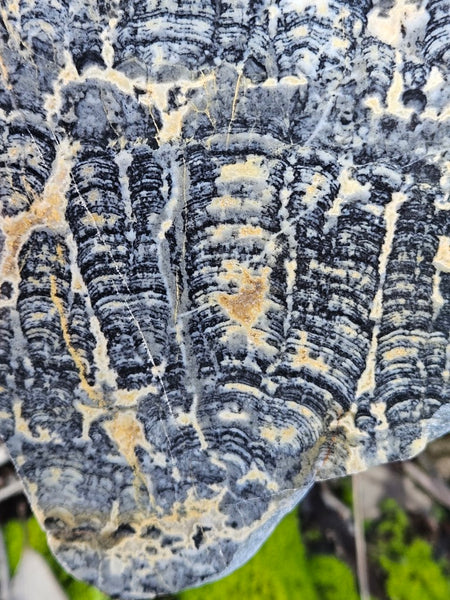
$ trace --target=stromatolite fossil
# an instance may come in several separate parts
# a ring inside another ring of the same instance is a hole
[[[406,458],[449,429],[450,248],[448,126],[449,5],[445,0],[277,0],[24,0],[20,2],[1,0],[0,93],[0,250],[0,437],[4,438],[57,557],[76,575],[121,598],[142,598],[201,584],[233,570],[252,554],[285,512],[296,504],[314,481],[360,470],[372,464]]]

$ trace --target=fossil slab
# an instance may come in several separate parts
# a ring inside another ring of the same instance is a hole
[[[432,439],[449,430],[450,231],[449,88],[449,7],[444,0],[261,0],[123,0],[92,2],[85,0],[0,0],[0,153],[0,429],[55,554],[71,572],[121,599],[150,597],[210,581],[234,570],[254,553],[283,515],[299,501],[313,482],[415,455]]]

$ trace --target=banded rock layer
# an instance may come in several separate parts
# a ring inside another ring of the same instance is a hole
[[[56,556],[73,573],[119,598],[147,598],[201,584],[230,572],[251,556],[284,514],[296,504],[315,480],[344,475],[378,463],[408,458],[449,429],[450,234],[449,203],[449,5],[445,0],[414,1],[266,0],[126,0],[25,0],[19,3],[0,0],[0,429]]]

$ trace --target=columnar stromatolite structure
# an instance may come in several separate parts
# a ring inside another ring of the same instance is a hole
[[[449,6],[446,0],[105,0],[0,0],[0,429],[56,556],[71,572],[120,598],[144,598],[197,585],[230,572],[253,554],[281,517],[299,501],[313,481],[357,471],[373,464],[410,457],[449,429],[450,231],[449,206]]]

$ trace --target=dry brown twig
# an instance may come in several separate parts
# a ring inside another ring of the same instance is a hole
[[[0,443],[0,467],[9,462],[10,460],[10,458],[5,445]]]
[[[429,476],[425,471],[412,462],[408,461],[402,464],[403,470],[410,479],[417,484],[433,498],[437,502],[443,506],[450,509],[450,489],[441,478]]]
[[[357,574],[360,596],[361,600],[370,600],[369,582],[367,560],[367,551],[364,530],[364,501],[360,475],[357,474],[352,476],[353,498],[353,506],[354,526]]]
[[[0,476],[0,503],[18,494],[23,493],[23,486],[21,482],[15,474],[11,481],[8,480],[12,478],[7,477],[6,480]],[[0,468],[7,464],[11,460],[8,452],[4,444],[0,444]]]

